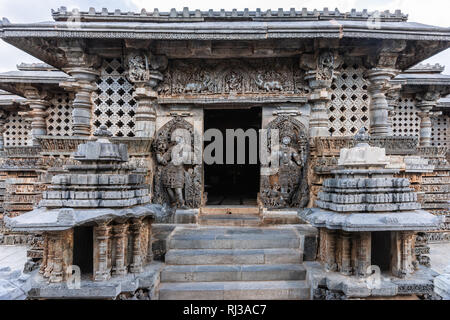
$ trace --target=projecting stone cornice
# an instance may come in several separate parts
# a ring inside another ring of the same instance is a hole
[[[78,25],[65,22],[50,22],[26,24],[14,24],[4,21],[0,24],[0,34],[2,39],[21,37],[73,38],[138,39],[189,40],[254,40],[296,38],[364,38],[389,39],[450,41],[450,28],[444,28],[409,22],[381,22],[375,27],[365,21],[327,20],[325,21],[270,21],[266,22],[254,21],[235,21],[203,22],[150,23],[130,22],[82,22]]]

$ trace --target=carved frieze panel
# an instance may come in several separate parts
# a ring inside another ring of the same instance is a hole
[[[304,81],[304,73],[298,66],[298,60],[291,58],[275,58],[273,59],[259,59],[223,60],[174,60],[170,61],[169,66],[165,74],[165,79],[159,88],[160,94],[164,96],[196,94],[223,94],[232,93],[236,94],[259,93],[292,93],[304,95],[309,91]]]
[[[409,136],[411,137],[370,137],[368,142],[372,146],[384,148],[386,149],[386,153],[391,155],[410,154],[415,154],[417,150],[418,138]],[[315,137],[312,147],[317,156],[330,155],[339,155],[342,148],[351,148],[355,146],[357,142],[351,137]]]
[[[307,166],[308,152],[308,139],[307,132],[303,124],[291,116],[285,115],[280,115],[267,125],[267,147],[269,154],[272,153],[271,130],[278,130],[280,140],[276,142],[277,150],[272,154],[277,153],[277,158],[278,168],[273,169],[275,163],[271,162],[262,166],[260,200],[266,208],[304,207],[308,202]]]

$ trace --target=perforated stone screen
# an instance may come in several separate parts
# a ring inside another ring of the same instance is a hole
[[[17,112],[9,114],[9,115],[6,121],[5,127],[6,129],[3,136],[4,138],[4,142],[5,146],[15,147],[32,145],[32,141],[31,130],[30,124],[27,122],[23,116],[19,116]]]
[[[418,115],[417,116],[418,110],[416,104],[415,99],[409,96],[404,96],[399,99],[398,106],[394,108],[395,114],[392,118],[393,132],[393,136],[419,136],[420,132],[420,119]]]
[[[432,118],[432,135],[431,140],[432,146],[445,146],[450,147],[450,118],[447,116],[438,116],[440,117]]]
[[[101,68],[101,74],[97,82],[98,90],[92,94],[92,100],[94,105],[93,118],[93,129],[94,131],[102,125],[106,125],[108,129],[114,136],[121,137],[125,136],[134,137],[133,129],[135,125],[135,112],[137,107],[137,103],[133,98],[133,93],[134,89],[132,84],[126,78],[125,69],[120,59],[105,59],[103,66]]]
[[[369,130],[369,96],[367,92],[367,82],[363,77],[365,69],[361,67],[358,63],[346,62],[341,67],[339,75],[332,85],[332,94],[328,112],[329,120],[328,118],[330,136],[353,136],[363,127]]]
[[[72,136],[72,110],[71,101],[68,94],[58,94],[50,101],[50,105],[47,109],[48,115],[46,119],[47,127],[47,135],[54,136]]]

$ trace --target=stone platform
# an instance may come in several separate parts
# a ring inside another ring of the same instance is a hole
[[[68,288],[66,283],[49,284],[47,280],[42,277],[36,270],[33,274],[31,281],[31,289],[28,294],[28,298],[33,299],[98,299],[109,300],[120,299],[120,295],[128,295],[132,296],[140,289],[145,289],[148,293],[148,299],[156,299],[156,294],[155,289],[159,282],[159,275],[164,263],[158,262],[154,262],[144,267],[142,274],[128,274],[124,276],[114,276],[109,280],[101,282],[92,281],[89,277],[82,276],[80,287],[79,289],[72,289]]]
[[[198,299],[203,300],[280,299],[292,299],[296,300],[309,299],[309,289],[306,279],[306,271],[302,264],[303,260],[303,252],[305,236],[292,226],[266,228],[216,227],[197,227],[193,228],[177,227],[169,238],[168,243],[169,250],[166,255],[166,264],[161,274],[161,283],[159,287],[159,297],[163,300]]]

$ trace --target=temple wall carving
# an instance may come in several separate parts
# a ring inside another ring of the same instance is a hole
[[[271,93],[276,94],[287,93],[299,95],[304,95],[308,92],[303,79],[303,71],[299,68],[298,61],[292,58],[276,58],[272,59],[242,59],[236,60],[232,59],[224,60],[171,60],[165,74],[165,78],[159,89],[160,94],[164,96],[206,94],[211,95],[218,94],[216,95],[232,93],[236,94]]]

